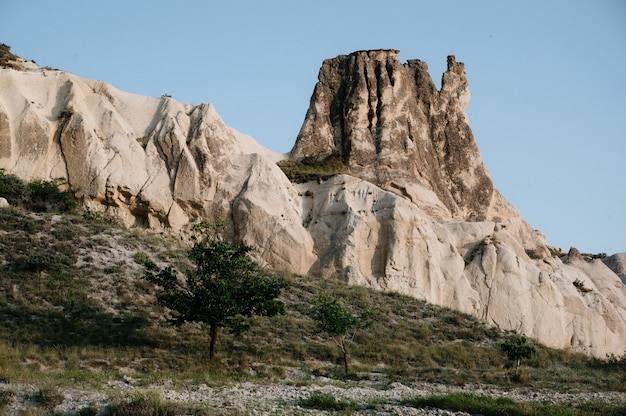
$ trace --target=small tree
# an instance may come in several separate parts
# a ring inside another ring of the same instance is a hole
[[[342,358],[345,374],[349,373],[348,347],[354,340],[357,330],[365,327],[369,325],[372,314],[370,311],[364,311],[360,315],[356,315],[342,302],[336,299],[325,296],[320,296],[315,300],[316,306],[314,317],[319,324],[322,330],[328,333],[340,349],[342,353]]]
[[[521,335],[523,336],[513,337],[501,344],[501,349],[515,366],[515,370],[514,374],[515,378],[519,380],[520,376],[520,365],[523,358],[530,359],[535,352],[535,347],[529,344],[527,336]]]
[[[189,252],[189,257],[195,264],[195,268],[186,273],[186,278],[182,279],[171,267],[160,269],[151,261],[145,262],[147,270],[145,278],[157,285],[157,302],[171,310],[175,322],[199,322],[207,325],[209,330],[209,358],[213,360],[219,328],[228,327],[237,334],[248,329],[247,317],[254,315],[265,316],[274,316],[285,312],[284,304],[276,299],[287,285],[284,281],[261,270],[248,255],[252,247],[242,244],[234,244],[223,241],[217,237],[214,231],[218,225],[202,223],[194,227],[194,243]]]

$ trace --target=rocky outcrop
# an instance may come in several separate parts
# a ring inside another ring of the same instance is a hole
[[[210,104],[186,105],[166,97],[159,99],[124,93],[103,82],[83,79],[65,72],[35,68],[24,72],[3,68],[0,79],[0,167],[27,180],[38,178],[65,178],[78,197],[91,209],[116,218],[124,224],[179,232],[195,221],[225,219],[237,230],[239,238],[256,247],[263,247],[261,255],[268,265],[305,274],[315,259],[311,237],[303,230],[295,191],[275,162],[282,157],[261,147],[252,139],[226,126]],[[301,251],[295,259],[284,253],[286,247],[298,247]],[[246,226],[252,219],[262,221],[263,228]],[[271,201],[266,198],[270,193],[276,197]]]
[[[425,62],[413,60],[401,65],[396,50],[358,51],[357,53],[324,60],[305,120],[290,155],[295,160],[313,156],[322,158],[331,155],[339,155],[354,175],[385,188],[408,189],[416,183],[433,191],[446,208],[438,215],[479,221],[498,214],[490,209],[496,198],[502,202],[482,161],[465,112],[470,94],[463,64],[456,61],[454,56],[448,57],[448,69],[443,76],[441,92],[437,90],[430,76]],[[504,210],[502,217],[509,217],[511,212]]]
[[[340,175],[319,183],[315,181],[299,185],[307,229],[314,241],[317,258],[310,272],[329,277],[339,277],[350,283],[406,294],[476,316],[497,327],[527,334],[554,348],[571,349],[603,357],[609,350],[621,355],[626,346],[626,287],[615,274],[599,260],[543,257],[535,260],[537,253],[524,247],[504,224],[489,221],[475,222],[441,222],[434,219],[410,200],[349,175]],[[573,283],[578,280],[584,282],[584,291]]]
[[[435,88],[424,62],[414,60],[401,65],[395,51],[364,51],[324,61],[302,129],[290,154],[290,159],[340,157],[349,173],[293,185],[275,163],[286,157],[266,150],[252,139],[226,126],[210,104],[187,105],[167,97],[151,98],[124,93],[103,82],[83,79],[64,72],[44,69],[22,62],[18,68],[0,68],[0,167],[27,180],[64,177],[87,208],[115,217],[128,226],[146,227],[180,233],[199,220],[225,219],[230,226],[227,237],[253,245],[257,259],[271,268],[302,274],[313,273],[379,289],[399,292],[478,316],[492,325],[525,333],[551,347],[572,349],[600,356],[626,352],[626,287],[615,273],[601,261],[578,256],[551,257],[544,236],[529,227],[516,210],[497,192],[481,159],[464,112],[470,95],[463,65],[450,56],[440,91]]]
[[[405,64],[400,63],[397,50],[361,51],[327,60],[322,65],[304,122],[290,155],[293,160],[339,156],[354,175],[414,201],[420,201],[424,189],[432,191],[440,204],[428,214],[442,221],[492,221],[505,223],[524,245],[547,255],[544,245],[514,207],[507,202],[496,189],[484,164],[470,128],[466,110],[471,95],[463,63],[457,62],[454,56],[448,56],[447,71],[443,74],[441,90],[437,90],[428,72],[428,64],[419,60],[410,60]]]
[[[603,261],[613,272],[619,276],[622,281],[626,284],[626,253],[619,253],[605,258]]]

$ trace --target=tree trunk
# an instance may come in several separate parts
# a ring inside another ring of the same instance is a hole
[[[348,361],[348,357],[346,348],[345,343],[345,338],[342,337],[341,342],[341,348],[343,355],[343,361],[345,374],[347,375],[349,371]]]
[[[216,342],[218,334],[218,325],[214,323],[211,323],[209,329],[210,344],[209,345],[209,359],[212,361],[214,357],[214,354]]]

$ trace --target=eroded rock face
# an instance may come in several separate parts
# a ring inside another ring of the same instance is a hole
[[[296,161],[308,156],[324,157],[333,154],[339,154],[355,175],[382,187],[394,186],[401,187],[416,183],[433,190],[452,215],[468,220],[485,220],[489,214],[492,199],[498,197],[489,174],[483,164],[465,112],[470,94],[463,63],[456,62],[454,56],[448,57],[448,69],[443,76],[441,92],[437,90],[429,74],[427,64],[415,59],[401,65],[396,50],[359,51],[324,61],[319,76],[304,123],[290,155]]]
[[[469,313],[501,328],[520,331],[551,347],[573,349],[602,357],[626,352],[626,287],[617,276],[620,257],[613,263],[581,257],[574,249],[563,260],[551,257],[546,242],[494,188],[474,141],[464,112],[470,95],[462,64],[450,57],[441,90],[437,91],[423,62],[416,60],[400,65],[396,51],[365,51],[324,61],[304,124],[290,157],[340,155],[352,174],[292,185],[275,163],[282,158],[224,124],[211,104],[187,105],[166,97],[159,99],[124,93],[104,83],[22,64],[19,68],[0,68],[0,167],[27,180],[65,177],[84,204],[93,210],[114,216],[128,226],[148,227],[178,233],[200,220],[226,220],[230,226],[227,237],[253,245],[256,257],[267,267],[302,274],[313,273],[381,290],[394,291]]]
[[[526,334],[553,348],[571,349],[603,357],[610,351],[622,351],[626,345],[626,287],[615,274],[599,260],[589,261],[573,256],[564,262],[557,258],[530,259],[526,249],[504,224],[489,221],[440,223],[434,219],[410,200],[349,175],[340,175],[319,183],[315,181],[299,185],[303,200],[303,213],[307,229],[314,241],[317,260],[310,271],[323,276],[341,278],[352,284],[401,293],[474,315],[496,327]],[[577,280],[584,282],[583,291],[573,283]]]
[[[617,253],[602,260],[613,272],[619,276],[622,281],[626,284],[626,253]]]
[[[159,99],[124,93],[102,82],[83,79],[67,73],[36,68],[28,71],[1,69],[0,77],[0,167],[27,180],[65,178],[85,205],[95,211],[115,217],[128,226],[137,226],[179,232],[196,221],[226,219],[236,238],[256,247],[263,247],[259,255],[268,265],[305,274],[315,260],[312,238],[303,230],[296,192],[275,162],[283,157],[261,147],[252,139],[226,126],[211,104],[186,105],[166,97]],[[299,249],[297,260],[295,255],[283,253],[288,246]],[[248,226],[251,218],[255,218],[254,226]],[[265,198],[273,194],[275,199]]]
[[[431,204],[429,215],[441,221],[491,221],[504,223],[523,245],[546,255],[545,243],[523,219],[519,213],[496,189],[482,160],[465,112],[471,95],[463,63],[457,62],[454,56],[448,56],[447,71],[443,74],[441,90],[437,90],[428,72],[428,64],[419,60],[410,60],[405,64],[400,63],[397,50],[377,50],[356,52],[323,61],[302,128],[290,153],[290,158],[297,161],[307,157],[325,158],[331,155],[339,155],[352,174],[411,200],[416,203],[423,203],[424,190],[430,190],[439,202],[438,206]]]

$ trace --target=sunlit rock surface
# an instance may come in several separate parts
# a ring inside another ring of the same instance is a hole
[[[123,224],[184,234],[191,224],[203,220],[227,220],[227,237],[253,245],[255,257],[268,267],[301,274],[313,273],[381,290],[395,291],[472,314],[497,327],[522,332],[549,346],[576,350],[602,357],[626,352],[626,287],[618,275],[624,276],[624,254],[602,260],[586,258],[571,251],[569,256],[553,257],[542,234],[532,229],[495,188],[475,143],[465,111],[470,95],[463,64],[449,56],[440,91],[435,88],[425,63],[417,60],[399,63],[397,50],[360,51],[324,61],[299,137],[289,155],[278,155],[224,124],[211,104],[188,105],[167,97],[153,98],[124,93],[107,84],[26,63],[0,69],[0,167],[27,180],[65,178],[87,208],[118,218]],[[298,184],[291,183],[275,163],[282,159],[323,158],[331,155],[341,158],[349,173]]]

